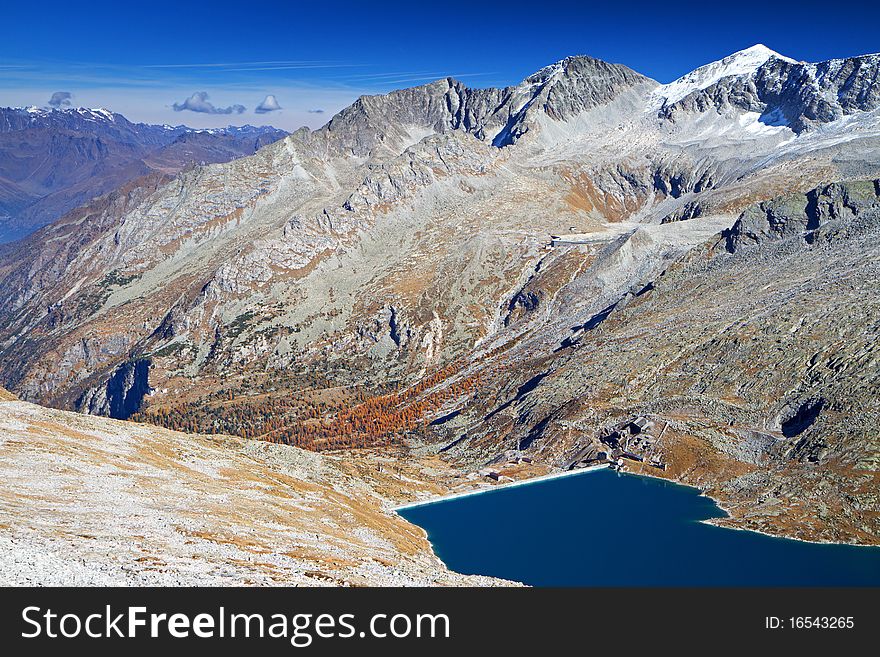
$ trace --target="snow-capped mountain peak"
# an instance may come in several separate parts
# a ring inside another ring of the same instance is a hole
[[[50,116],[54,113],[58,115],[77,115],[86,120],[99,121],[114,121],[115,117],[114,113],[102,107],[96,108],[74,107],[52,108],[43,108],[32,105],[19,108],[8,108],[20,112],[33,116]]]
[[[695,91],[704,89],[724,78],[732,76],[752,75],[771,58],[775,58],[794,63],[795,61],[776,52],[762,44],[758,44],[732,54],[720,60],[704,65],[668,84],[662,85],[654,91],[654,97],[662,104],[669,105],[678,101]]]

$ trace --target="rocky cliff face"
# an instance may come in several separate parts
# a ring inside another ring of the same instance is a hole
[[[841,184],[837,183],[810,190],[807,194],[787,196],[760,204],[745,211],[724,235],[728,251],[734,252],[746,245],[759,244],[766,240],[779,240],[789,238],[801,238],[808,243],[830,237],[830,230],[839,230],[842,225],[847,227],[857,219],[877,213],[880,208],[880,180]]]
[[[86,390],[76,403],[76,410],[90,414],[107,416],[126,420],[133,415],[141,408],[144,398],[150,393],[149,376],[150,361],[146,358],[131,362],[127,362],[118,367],[102,385],[97,388]]]
[[[363,434],[394,416],[402,424],[381,437],[414,442],[467,468],[503,457],[506,449],[526,450],[549,466],[565,465],[582,450],[598,452],[603,433],[637,413],[668,424],[668,475],[705,486],[742,511],[735,521],[771,531],[872,542],[878,531],[860,487],[864,471],[876,471],[875,445],[846,407],[848,397],[862,406],[876,380],[868,335],[876,308],[863,300],[873,282],[872,232],[880,167],[880,127],[871,57],[819,64],[798,63],[756,46],[662,86],[624,67],[584,57],[566,59],[507,89],[473,90],[449,79],[356,102],[317,131],[302,130],[233,163],[190,168],[172,179],[110,194],[6,251],[0,269],[0,380],[25,399],[122,416],[142,398],[144,418],[274,439],[295,427],[329,444],[361,420],[344,410],[367,395],[382,412]],[[829,486],[842,490],[818,525],[797,511],[798,500],[814,506]],[[387,408],[391,389],[410,390],[407,409]],[[454,418],[419,431],[411,418],[435,414]],[[150,361],[149,380],[138,379],[125,363]],[[758,498],[782,500],[756,512]]]

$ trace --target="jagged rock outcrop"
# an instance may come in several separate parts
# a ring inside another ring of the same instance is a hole
[[[119,419],[128,419],[140,409],[144,398],[151,390],[149,383],[149,375],[150,361],[145,358],[125,363],[116,369],[104,383],[85,392],[76,402],[76,410],[95,415],[103,415]]]
[[[880,180],[846,183],[836,183],[811,190],[807,193],[788,196],[759,204],[743,212],[731,228],[723,233],[727,250],[733,252],[747,245],[798,236],[809,242],[815,241],[818,232],[832,222],[847,223],[856,217],[880,210]]]
[[[759,99],[766,104],[765,114],[775,113],[796,132],[802,132],[823,123],[828,123],[858,112],[868,112],[880,107],[880,55],[868,55],[813,64],[801,62],[793,63],[776,60],[758,70],[755,81]]]

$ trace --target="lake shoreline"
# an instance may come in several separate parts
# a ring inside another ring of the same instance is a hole
[[[699,495],[712,501],[726,516],[721,518],[711,518],[700,520],[698,522],[721,529],[749,532],[781,540],[788,540],[817,545],[834,545],[869,548],[876,548],[880,546],[860,543],[850,543],[835,541],[806,539],[782,533],[773,533],[757,529],[729,524],[722,524],[718,520],[729,520],[735,523],[739,521],[722,502],[698,487],[675,479],[642,472],[632,472],[623,470],[619,473],[663,481],[699,491]],[[395,506],[390,509],[396,514],[400,511],[441,503],[467,497],[499,491],[531,484],[536,484],[561,478],[605,470],[612,467],[607,463],[528,478],[500,485],[486,487]]]
[[[741,586],[755,578],[764,564],[774,564],[765,581],[781,586],[873,586],[879,574],[877,551],[844,552],[807,550],[812,544],[844,549],[870,546],[804,540],[721,523],[734,519],[728,510],[703,489],[668,478],[628,472],[633,478],[609,476],[572,481],[573,475],[610,470],[607,465],[557,473],[397,506],[401,516],[420,529],[430,544],[437,563],[455,572],[485,574],[530,586],[566,586],[665,585],[656,576],[651,585],[628,579],[622,570],[620,582],[591,572],[587,575],[577,569],[592,548],[598,555],[622,554],[622,563],[641,563],[665,548],[663,539],[650,550],[633,552],[632,545],[654,545],[647,536],[627,541],[629,534],[637,535],[645,517],[655,536],[691,536],[708,547],[703,554],[722,554],[727,545],[737,546],[733,563],[751,564],[740,580],[706,575],[705,581],[695,580],[694,586]],[[538,549],[554,548],[558,556],[577,553],[576,560],[565,562],[575,576],[553,571],[557,564],[545,564],[536,571],[532,557]],[[565,478],[571,483],[555,485],[542,492],[476,497],[484,493]],[[753,536],[746,543],[720,531],[716,534],[707,527],[741,530],[740,536]],[[597,529],[572,530],[578,526],[595,526],[590,517],[601,518],[607,530],[596,535]],[[673,485],[665,491],[641,488],[651,480]],[[687,498],[704,500],[690,519]],[[555,525],[552,516],[575,518],[572,513],[578,514],[578,522],[563,521]],[[463,498],[473,498],[460,507],[440,503]],[[523,512],[528,516],[531,529],[522,534]],[[638,497],[646,496],[648,507],[640,507]],[[639,516],[640,508],[653,509],[648,516]],[[664,518],[667,507],[679,517]],[[681,575],[684,583],[692,580],[692,572]],[[682,546],[694,546],[693,538],[686,538]],[[807,573],[803,581],[791,571]],[[588,509],[581,518],[577,506]],[[656,563],[651,572],[664,571]],[[614,510],[612,500],[624,505]],[[763,544],[761,540],[776,539],[773,543]],[[702,532],[689,528],[704,527]]]
[[[510,483],[482,488],[438,497],[427,500],[412,502],[393,507],[392,511],[397,512],[403,510],[436,504],[466,497],[499,491],[531,484],[535,484],[580,474],[585,474],[604,470],[609,468],[609,464],[600,464],[600,465],[559,472],[515,481]]]
[[[739,521],[719,499],[709,494],[700,488],[674,479],[641,472],[637,473],[623,471],[623,473],[664,481],[691,488],[700,491],[700,496],[712,500],[717,507],[726,514],[726,518],[711,518],[698,521],[720,529],[728,529],[738,531],[750,532],[777,539],[795,541],[808,544],[821,545],[834,545],[867,548],[880,548],[880,546],[861,543],[851,543],[836,541],[806,539],[789,535],[785,533],[773,533],[754,528],[725,524],[720,524],[719,520],[729,519],[734,522]]]

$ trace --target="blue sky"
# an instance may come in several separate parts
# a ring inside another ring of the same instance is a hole
[[[669,2],[571,2],[567,0],[521,2],[315,2],[242,1],[125,3],[121,2],[42,2],[16,2],[5,5],[0,40],[0,105],[46,105],[54,92],[69,92],[72,105],[109,107],[135,120],[203,127],[242,123],[271,124],[288,129],[320,125],[362,93],[379,93],[451,75],[472,86],[500,86],[514,83],[543,66],[571,54],[587,54],[625,65],[665,83],[703,64],[759,42],[793,58],[814,61],[880,51],[880,3],[776,0],[762,3]],[[263,106],[272,111],[254,112],[269,93],[276,98]]]

